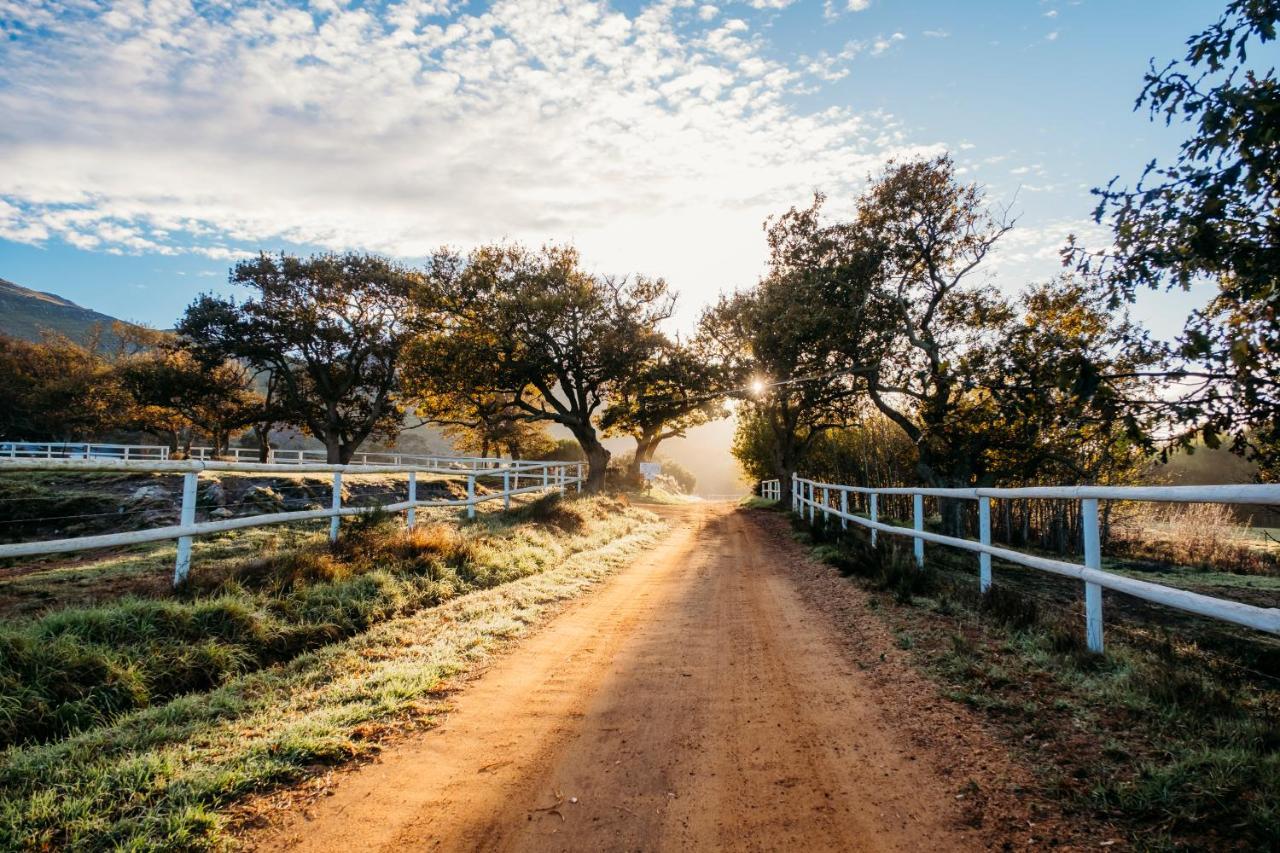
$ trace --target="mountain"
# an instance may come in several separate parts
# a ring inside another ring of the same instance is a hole
[[[110,327],[116,318],[84,308],[59,296],[26,288],[0,278],[0,334],[28,341],[39,341],[44,331],[56,332],[81,343],[88,341],[96,329],[100,329],[106,345],[111,342]]]

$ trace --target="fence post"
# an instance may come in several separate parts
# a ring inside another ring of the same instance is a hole
[[[842,515],[841,524],[843,530],[847,530],[848,526],[848,518],[846,517],[848,513],[848,491],[843,489],[840,492],[840,511]]]
[[[923,494],[913,494],[913,503],[914,529],[918,532],[923,531]],[[924,540],[918,537],[913,537],[915,558],[918,566],[922,568],[924,564]]]
[[[557,482],[559,486],[559,491],[562,496],[566,493],[567,471],[567,466],[563,465],[557,467]]]
[[[467,486],[467,515],[469,519],[474,519],[476,514],[475,503],[475,474],[468,475]]]
[[[810,480],[808,494],[810,522],[812,524],[816,522],[816,485]]]
[[[878,495],[874,492],[869,495],[869,510],[870,520],[874,523],[878,523]],[[870,532],[870,541],[873,548],[877,546],[877,537],[878,531],[873,528]]]
[[[823,504],[824,522],[829,521],[830,511],[829,487],[825,486],[823,488],[823,496],[824,494]]]
[[[416,502],[417,498],[416,481],[416,471],[410,471],[408,475],[408,498],[410,505],[407,512],[407,526],[411,530],[415,527],[416,521]]]
[[[1101,571],[1101,557],[1098,515],[1098,499],[1089,498],[1081,500],[1081,515],[1085,556],[1085,567]],[[1103,634],[1102,589],[1098,584],[1085,582],[1086,635],[1087,645],[1091,652],[1100,654],[1104,651]]]
[[[576,492],[581,493],[583,486],[583,463],[580,462],[576,464],[576,477],[577,475]]]
[[[181,508],[180,515],[180,525],[185,526],[195,524],[195,518],[197,499],[198,472],[187,472],[184,476]],[[183,583],[189,575],[192,549],[192,536],[183,536],[178,539],[174,578],[173,583],[175,587]]]
[[[791,497],[791,509],[793,513],[799,512],[799,498],[797,474],[793,472],[790,485]]]
[[[979,536],[980,544],[989,546],[991,542],[990,511],[990,497],[979,497],[978,501],[979,529]],[[990,589],[992,581],[991,574],[991,555],[987,553],[980,553],[979,559],[980,567],[980,592],[985,593]]]
[[[340,525],[340,518],[336,513],[341,508],[342,496],[342,473],[339,471],[334,473],[332,489],[331,508],[335,513],[332,517],[330,523],[330,542],[337,542]]]
[[[511,475],[509,471],[504,471],[503,475],[504,509],[510,509],[511,503],[511,492],[510,481]]]
[[[543,492],[547,489],[549,482],[549,465],[544,465],[542,468],[542,482]]]

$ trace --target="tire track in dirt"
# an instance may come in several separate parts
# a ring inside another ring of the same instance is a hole
[[[243,840],[261,850],[934,850],[986,848],[993,840],[967,824],[955,796],[956,781],[937,772],[890,724],[894,709],[882,707],[872,681],[853,665],[825,617],[805,604],[784,568],[804,556],[796,544],[763,533],[751,517],[727,504],[665,510],[675,525],[664,543],[530,637],[458,694],[454,709],[443,726],[388,749],[376,762],[339,776],[332,795]]]

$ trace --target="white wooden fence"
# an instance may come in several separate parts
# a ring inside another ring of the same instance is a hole
[[[535,468],[543,465],[543,461],[513,460],[508,458],[463,456],[437,456],[406,454],[391,452],[362,452],[353,455],[348,465],[365,465],[386,466],[413,465],[438,471],[497,470],[507,468]],[[260,458],[259,450],[250,448],[230,448],[215,456],[214,449],[206,446],[195,446],[190,449],[190,458],[202,460],[217,460],[258,463]],[[268,453],[268,464],[282,464],[327,463],[327,453],[322,450],[288,450],[271,448]]]
[[[584,462],[521,462],[484,470],[408,464],[386,465],[334,465],[305,462],[281,463],[247,463],[193,460],[142,461],[91,458],[34,459],[28,458],[0,459],[0,473],[22,471],[166,473],[184,475],[179,525],[118,533],[0,545],[0,559],[87,550],[175,539],[179,542],[173,584],[181,584],[189,574],[193,537],[244,528],[330,518],[330,540],[337,539],[340,518],[375,511],[406,512],[408,526],[415,525],[417,507],[466,507],[468,518],[475,518],[477,504],[502,499],[504,508],[510,508],[512,496],[554,490],[564,493],[570,485],[580,492],[585,479]],[[327,509],[280,512],[196,523],[195,517],[199,474],[205,472],[272,474],[326,473],[332,476],[331,506]],[[342,474],[408,474],[406,500],[391,503],[358,507],[342,507]],[[466,475],[466,499],[419,500],[417,496],[417,475],[443,473]],[[482,495],[476,493],[477,478],[501,479],[502,489]]]
[[[760,493],[763,500],[781,501],[781,481],[776,478],[771,480],[762,480],[761,485]]]
[[[0,440],[0,459],[111,459],[164,461],[170,458],[169,447],[161,445],[58,442],[33,442]],[[392,452],[361,452],[353,455],[348,465],[413,465],[440,471],[497,470],[508,468],[537,468],[543,462],[492,457],[415,455]],[[189,455],[190,459],[259,463],[261,453],[255,448],[229,448],[219,455],[209,446],[192,446]],[[301,464],[309,462],[327,463],[327,453],[322,450],[289,450],[270,448],[266,464]]]
[[[850,521],[869,530],[873,546],[879,532],[913,538],[916,564],[923,567],[925,541],[978,553],[980,589],[985,592],[992,584],[991,560],[993,556],[1015,564],[1079,580],[1084,583],[1086,638],[1090,651],[1103,652],[1102,588],[1114,590],[1147,601],[1274,634],[1280,634],[1280,608],[1268,608],[1227,600],[1102,571],[1098,513],[1098,500],[1194,503],[1251,504],[1280,504],[1280,485],[1249,485],[1122,487],[932,488],[891,488],[875,489],[814,481],[792,475],[791,510],[814,521],[818,512],[827,519],[838,518],[846,530]],[[1077,501],[1080,505],[1084,546],[1083,564],[1022,553],[991,544],[991,499],[1051,499]],[[924,496],[977,501],[979,540],[975,541],[924,531]],[[879,495],[907,495],[913,498],[913,528],[898,527],[879,522]],[[867,495],[868,512],[865,517],[849,510],[849,494]]]
[[[92,459],[153,460],[165,460],[169,458],[168,446],[154,445],[88,443],[0,441],[0,459],[52,459],[59,458]]]

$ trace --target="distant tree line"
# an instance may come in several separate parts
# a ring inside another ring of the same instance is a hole
[[[272,433],[286,426],[302,430],[325,446],[329,462],[345,463],[371,438],[392,444],[407,426],[436,423],[462,451],[588,461],[588,488],[602,488],[611,455],[601,441],[607,435],[633,436],[637,444],[626,474],[638,478],[638,462],[651,460],[660,443],[722,413],[720,375],[693,345],[671,338],[661,330],[675,299],[661,279],[599,276],[583,270],[577,251],[560,245],[534,249],[508,244],[480,247],[465,255],[444,249],[418,269],[364,253],[261,256],[235,264],[229,282],[249,289],[248,299],[202,295],[187,310],[171,334],[120,325],[115,331],[128,344],[113,351],[52,336],[39,344],[0,339],[0,392],[8,404],[0,418],[0,436],[28,440],[83,440],[131,430],[158,436],[180,454],[198,435],[222,453],[237,432],[251,435],[266,460]],[[568,446],[545,431],[553,423],[573,437]]]

